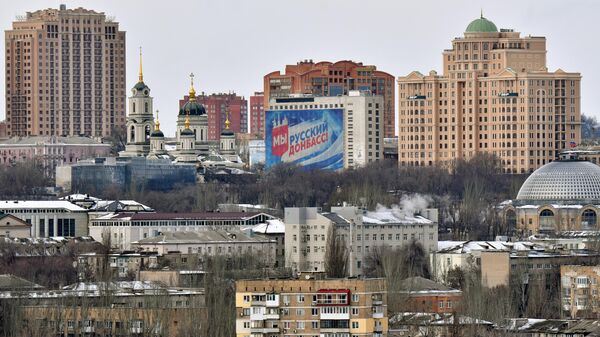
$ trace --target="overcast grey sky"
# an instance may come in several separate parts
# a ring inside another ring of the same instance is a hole
[[[3,29],[9,29],[16,15],[43,8],[57,8],[63,2],[70,8],[79,6],[113,15],[127,33],[127,88],[132,87],[137,80],[138,46],[144,49],[144,80],[151,88],[155,108],[160,110],[161,127],[169,136],[174,133],[179,100],[189,89],[188,73],[194,72],[197,92],[227,92],[232,90],[247,98],[255,91],[262,91],[263,76],[270,71],[283,70],[285,64],[293,64],[302,59],[312,59],[316,61],[348,59],[374,65],[395,76],[407,75],[412,70],[441,72],[441,51],[450,47],[451,38],[461,36],[469,22],[479,16],[480,10],[500,28],[512,28],[524,35],[547,36],[547,58],[549,70],[579,71],[582,75],[582,113],[600,117],[600,24],[596,21],[600,12],[600,0],[505,0],[501,1],[467,0],[439,1],[427,0],[411,1],[389,0],[304,0],[300,1],[278,0],[196,0],[178,1],[132,0],[84,1],[0,0],[0,19]],[[0,76],[1,91],[0,118],[5,117],[4,76]],[[2,61],[0,69],[4,74],[5,67]]]

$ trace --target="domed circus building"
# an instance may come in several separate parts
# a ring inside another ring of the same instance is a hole
[[[574,159],[567,159],[550,162],[532,173],[526,180],[520,189],[516,199],[502,203],[502,213],[507,226],[515,229],[518,236],[523,236],[540,233],[547,234],[554,234],[567,231],[595,231],[599,230],[598,221],[598,213],[600,209],[600,166],[587,161]]]

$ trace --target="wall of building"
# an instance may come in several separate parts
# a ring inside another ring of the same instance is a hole
[[[274,100],[269,101],[268,110],[274,111],[279,110],[308,110],[328,108],[344,108],[344,168],[353,168],[360,167],[375,161],[383,160],[384,113],[385,109],[383,96],[371,96],[364,92],[350,91],[349,95],[330,97],[311,97],[311,103],[303,102],[301,98],[296,102],[288,100],[278,102]]]
[[[388,327],[387,310],[387,297],[384,279],[344,279],[310,280],[249,280],[236,282],[236,332],[238,337],[244,336],[253,332],[277,334],[299,334],[318,335],[334,331],[340,334],[360,336],[386,336]],[[327,296],[346,296],[335,304],[325,302]],[[327,326],[338,326],[334,330]]]
[[[6,104],[7,136],[47,135],[70,136],[84,135],[91,136],[109,136],[113,127],[125,125],[125,31],[119,31],[119,24],[104,14],[81,8],[69,9],[62,5],[60,9],[46,9],[28,13],[21,19],[13,22],[12,29],[6,31],[7,51],[5,57],[7,67]],[[104,57],[110,53],[111,58]],[[36,62],[43,59],[47,62]]]

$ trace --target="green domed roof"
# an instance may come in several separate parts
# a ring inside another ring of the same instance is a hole
[[[203,105],[202,105],[195,101],[189,101],[185,103],[185,104],[181,109],[180,107],[179,115],[186,115],[188,110],[189,110],[189,115],[191,116],[195,116],[206,115],[206,111]]]
[[[181,136],[193,136],[194,134],[194,133],[191,129],[187,128],[183,130],[180,133]]]
[[[150,90],[148,86],[142,81],[140,81],[135,84],[134,89],[138,91],[144,91],[142,90],[146,89]]]
[[[164,135],[162,131],[160,130],[154,130],[150,135],[150,137],[162,137],[160,138],[164,137]]]
[[[221,133],[221,136],[234,136],[234,132],[232,130],[228,129],[224,129]]]
[[[472,21],[467,27],[465,32],[469,33],[490,32],[498,32],[498,30],[495,24],[482,16],[481,17]]]

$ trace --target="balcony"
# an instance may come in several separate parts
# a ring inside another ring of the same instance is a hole
[[[382,312],[373,312],[373,313],[372,317],[376,319],[382,318],[384,317],[384,313]]]
[[[344,313],[321,313],[320,315],[320,319],[325,320],[349,320],[350,318],[350,313],[348,312]]]
[[[250,329],[251,333],[270,334],[274,333],[276,334],[280,332],[280,329],[277,327],[251,327]]]
[[[280,316],[278,313],[266,313],[264,314],[263,315],[263,319],[266,320],[279,320]]]

